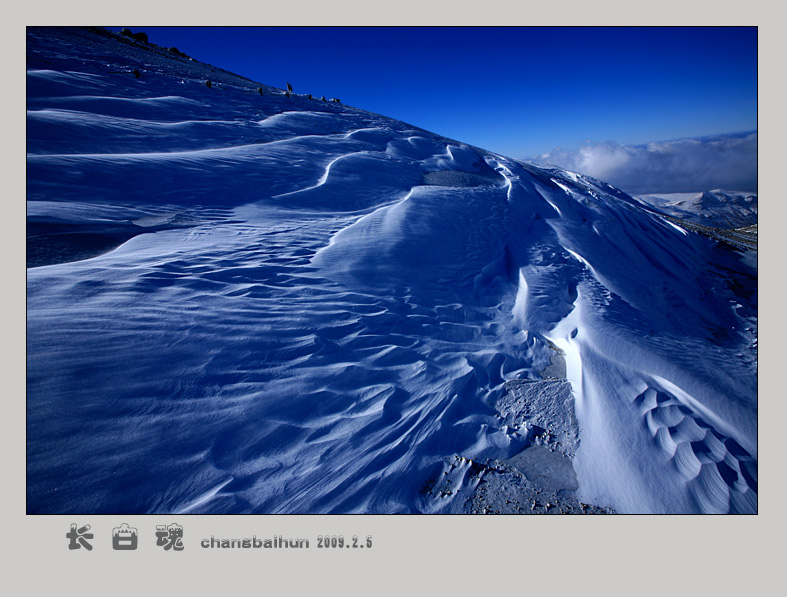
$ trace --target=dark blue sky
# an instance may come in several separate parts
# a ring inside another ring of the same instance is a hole
[[[514,27],[246,27],[133,27],[147,32],[151,42],[167,47],[174,45],[194,58],[278,88],[291,81],[296,92],[337,97],[347,104],[396,118],[443,135],[513,157],[527,157],[559,147],[574,149],[586,141],[632,144],[757,129],[757,28],[749,27],[606,28]]]

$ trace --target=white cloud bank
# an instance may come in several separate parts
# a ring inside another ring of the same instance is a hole
[[[612,142],[598,143],[588,142],[577,151],[568,151],[557,147],[549,153],[531,157],[529,161],[557,166],[602,180],[631,194],[693,192],[715,189],[724,189],[757,192],[757,131],[735,134],[683,139],[637,145],[622,145]]]

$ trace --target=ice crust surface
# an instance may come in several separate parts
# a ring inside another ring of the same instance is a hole
[[[456,486],[479,484],[474,463],[520,463],[521,473],[555,463],[575,504],[625,513],[720,513],[757,511],[757,254],[681,228],[617,189],[579,174],[518,162],[358,108],[278,90],[118,35],[85,30],[28,28],[27,149],[28,259],[37,254],[27,273],[27,504],[29,513],[405,513],[462,511],[473,500],[466,491],[436,493],[425,490],[448,468]],[[561,446],[542,440],[550,425]],[[557,455],[573,458],[574,478]]]

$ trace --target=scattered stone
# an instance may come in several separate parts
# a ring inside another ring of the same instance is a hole
[[[615,513],[610,508],[580,502],[575,495],[579,487],[572,460],[579,444],[578,425],[574,411],[574,401],[570,381],[550,377],[546,379],[508,381],[505,385],[507,391],[492,405],[498,412],[499,430],[525,439],[526,445],[520,452],[505,460],[496,459],[480,462],[458,455],[446,461],[442,474],[426,485],[422,493],[426,502],[425,511],[464,513],[543,514],[604,514]],[[440,505],[428,501],[430,497],[441,499]],[[442,500],[451,497],[448,503]]]
[[[179,51],[176,47],[170,47],[169,49],[168,47],[168,52],[181,57],[186,58],[190,58],[188,55],[183,52]]]
[[[507,393],[501,396],[493,405],[501,416],[501,424],[528,429],[527,436],[536,444],[547,445],[551,450],[556,450],[572,459],[579,443],[578,425],[574,411],[574,400],[570,382],[564,379],[550,379],[546,380],[513,380],[506,383]]]
[[[573,491],[578,489],[578,483],[571,459],[558,451],[554,451],[543,445],[534,444],[526,448],[520,453],[504,462],[513,467],[536,485],[547,490],[558,491],[564,490]]]
[[[494,512],[504,514],[611,514],[615,512],[609,508],[582,503],[573,496],[573,492],[538,490],[531,481],[515,469],[499,462],[493,470],[490,466],[490,471],[478,485],[471,497],[465,502],[463,512],[473,514]],[[523,506],[523,504],[530,504],[529,508]]]

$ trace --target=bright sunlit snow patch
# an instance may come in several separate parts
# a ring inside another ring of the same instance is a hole
[[[666,221],[666,223],[679,231],[684,235],[688,235],[688,232],[682,228],[675,224],[669,221]]]

